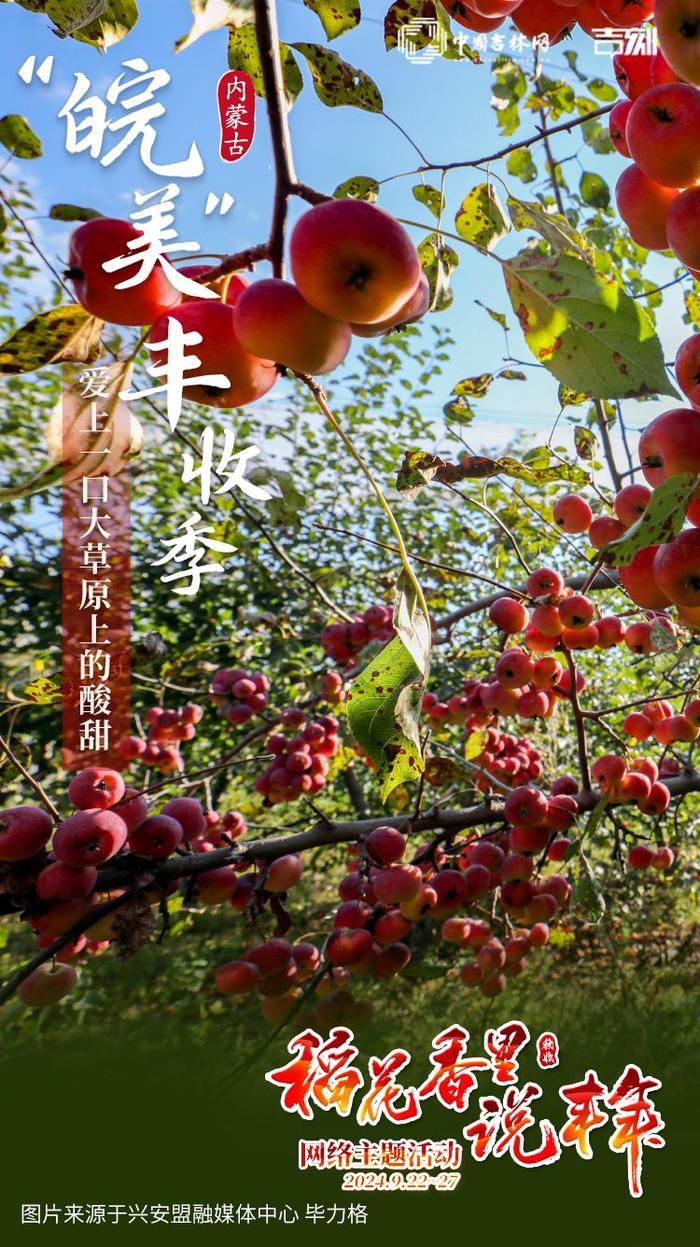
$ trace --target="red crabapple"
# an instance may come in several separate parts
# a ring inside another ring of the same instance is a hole
[[[411,952],[407,945],[397,942],[383,948],[377,955],[374,961],[374,970],[376,977],[381,979],[390,978],[400,973],[411,960]]]
[[[32,1008],[39,1008],[56,1003],[71,991],[78,981],[78,972],[74,967],[62,961],[52,965],[45,963],[37,967],[18,987],[17,994],[22,1003]]]
[[[117,803],[124,794],[125,786],[122,776],[116,771],[105,768],[87,768],[76,775],[71,781],[68,788],[68,796],[75,808],[80,810],[97,809],[106,809]]]
[[[504,809],[505,817],[511,825],[533,826],[541,822],[547,812],[547,799],[541,791],[531,786],[524,785],[516,788],[511,792],[506,800]]]
[[[654,858],[654,851],[646,845],[642,844],[635,844],[629,849],[628,856],[628,863],[631,868],[635,870],[644,870],[650,867]]]
[[[110,810],[93,809],[80,811],[59,824],[54,836],[53,849],[58,859],[69,866],[78,867],[99,865],[113,856],[123,847],[127,837],[127,826],[118,814]]]
[[[483,976],[481,969],[476,961],[470,961],[460,968],[460,979],[467,987],[476,987],[481,983]]]
[[[653,868],[659,870],[669,870],[675,861],[673,850],[666,846],[662,846],[654,852],[652,863]]]
[[[590,527],[593,517],[591,508],[587,501],[579,495],[573,494],[567,494],[558,499],[553,508],[553,514],[556,525],[566,534],[578,534],[587,532]]]
[[[177,797],[168,801],[163,807],[160,813],[177,821],[180,825],[185,839],[191,840],[204,833],[207,825],[203,809],[200,802],[196,799],[185,797]]]
[[[93,891],[97,878],[97,870],[95,866],[72,867],[60,861],[56,861],[48,864],[39,874],[36,881],[36,891],[39,898],[45,900],[78,900],[87,896]]]
[[[48,813],[39,807],[28,805],[24,805],[0,811],[0,861],[7,862],[20,861],[33,856],[41,851],[50,839],[52,828],[52,822]]]
[[[493,624],[503,632],[509,634],[514,634],[524,630],[529,621],[528,611],[521,601],[507,597],[503,597],[496,600],[489,609],[489,616]]]
[[[333,965],[344,966],[352,965],[363,960],[370,955],[373,945],[372,934],[367,930],[361,929],[346,931],[336,930],[329,936],[326,946],[326,956]]]
[[[564,588],[564,581],[560,574],[552,569],[546,568],[541,568],[530,574],[526,583],[526,591],[530,597],[535,598],[560,595]]]
[[[218,969],[215,976],[216,990],[223,994],[246,994],[253,990],[259,978],[259,968],[254,964],[247,961],[234,961],[225,964]]]
[[[196,888],[199,901],[203,904],[211,905],[220,904],[232,899],[238,887],[238,877],[231,866],[222,866],[202,873],[197,876]]]
[[[261,977],[276,974],[287,966],[292,958],[292,947],[287,940],[280,938],[273,938],[254,947],[246,953],[245,959],[256,965],[260,972]]]
[[[390,826],[380,826],[370,832],[365,841],[365,847],[371,859],[382,865],[389,865],[400,860],[404,854],[406,846],[406,840],[399,830]]]
[[[408,901],[417,894],[422,885],[422,873],[417,866],[406,864],[386,867],[377,871],[373,878],[372,883],[377,900],[382,904],[389,905]]]
[[[131,849],[136,855],[164,861],[180,843],[183,837],[182,825],[175,819],[162,813],[147,818],[140,826],[129,833],[128,841]]]
[[[412,923],[398,910],[390,910],[385,914],[381,915],[374,924],[373,933],[378,943],[384,945],[400,941],[409,933]]]
[[[272,893],[285,892],[298,883],[304,870],[302,858],[299,854],[286,854],[272,861],[265,879],[265,890]]]

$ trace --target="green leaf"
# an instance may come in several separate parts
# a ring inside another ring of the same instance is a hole
[[[429,283],[430,299],[430,311],[443,311],[451,305],[454,297],[450,279],[452,273],[459,263],[459,258],[456,252],[444,242],[440,235],[434,234],[425,238],[418,246],[418,253],[421,265]]]
[[[400,638],[396,637],[373,658],[351,685],[346,702],[348,723],[355,738],[376,766],[382,802],[401,783],[418,778],[424,767],[417,735],[417,707],[420,703],[422,688],[416,664]],[[407,734],[407,728],[411,732],[412,740]]]
[[[485,183],[473,188],[465,198],[455,217],[455,226],[458,234],[467,242],[485,251],[491,251],[510,230],[504,211],[493,186]]]
[[[610,202],[610,190],[607,184],[599,174],[584,172],[580,180],[579,189],[580,194],[585,203],[597,208],[607,208]]]
[[[341,59],[335,51],[316,44],[298,42],[290,45],[305,57],[310,69],[315,92],[324,104],[330,107],[347,105],[380,114],[384,109],[380,91],[368,75]]]
[[[463,379],[458,382],[454,387],[452,392],[459,396],[480,398],[485,396],[490,388],[494,380],[494,373],[490,373]]]
[[[426,206],[433,216],[438,220],[444,208],[445,204],[444,196],[435,188],[422,184],[422,183],[412,188],[412,194],[417,201]]]
[[[193,17],[193,23],[188,33],[177,40],[174,46],[174,52],[180,52],[190,46],[203,35],[227,26],[237,27],[249,20],[252,7],[252,0],[190,0]]]
[[[445,461],[422,451],[409,451],[404,454],[401,466],[397,475],[396,486],[397,491],[410,501],[417,497],[420,492],[436,477],[441,470],[448,467]]]
[[[91,364],[100,353],[100,336],[103,324],[78,305],[70,305],[51,309],[35,316],[0,345],[0,374],[11,375],[33,371],[47,364],[70,361]]]
[[[320,20],[327,38],[331,40],[356,27],[360,23],[361,12],[358,0],[303,0],[305,6],[316,14]]]
[[[556,462],[548,466],[536,467],[529,464],[521,463],[509,456],[505,456],[496,460],[497,472],[533,484],[544,484],[556,481],[566,481],[581,486],[590,483],[590,477],[584,470],[575,465],[560,462]]]
[[[16,157],[22,159],[35,159],[40,157],[43,153],[41,141],[31,128],[25,118],[16,114],[8,114],[0,119],[0,143]]]
[[[274,495],[265,503],[265,516],[273,526],[299,530],[306,505],[306,495],[300,488],[295,476],[290,472],[270,467],[262,467],[248,472],[247,475],[251,482],[268,490],[276,484],[280,495]]]
[[[415,588],[404,569],[398,581],[394,610],[393,623],[397,635],[410,655],[425,683],[429,676],[432,637],[432,630],[430,622],[419,603]]]
[[[63,38],[73,35],[102,16],[107,8],[109,0],[47,0],[45,7],[46,12],[53,22],[55,28],[53,32]]]
[[[507,171],[513,176],[517,177],[524,183],[528,183],[536,180],[538,173],[537,167],[529,149],[520,149],[511,153],[506,162]]]
[[[582,82],[586,81],[585,75],[581,73],[577,66],[577,60],[578,54],[571,50],[565,50],[564,56],[569,65],[570,68],[577,78]]]
[[[581,487],[591,482],[589,475],[580,467],[560,461],[550,462],[550,455],[546,448],[540,448],[535,452],[531,452],[531,462],[523,463],[509,456],[493,459],[486,456],[461,455],[457,464],[448,463],[439,457],[422,451],[405,452],[396,483],[396,489],[411,501],[432,481],[444,484],[454,484],[467,479],[484,479],[500,474],[522,480],[532,484],[544,484],[559,480],[571,482]]]
[[[670,629],[663,624],[660,619],[656,617],[652,619],[651,628],[651,640],[653,650],[657,652],[672,652],[678,649],[680,643],[676,635],[670,631]]]
[[[648,314],[613,280],[602,275],[577,256],[566,254],[549,257],[536,252],[525,252],[503,263],[507,290],[529,347],[535,357],[560,381],[572,389],[605,399],[632,397],[648,394],[677,394],[668,380],[661,345]]]
[[[52,206],[49,211],[49,218],[55,220],[67,222],[84,221],[100,218],[103,214],[89,208],[85,208],[70,204],[60,203]]]
[[[528,100],[527,107],[533,111],[541,111],[543,101],[548,110],[549,117],[556,122],[562,115],[574,112],[576,98],[572,86],[561,80],[553,80],[541,74],[538,82],[536,94]]]
[[[110,0],[97,17],[80,26],[72,35],[77,41],[84,42],[96,47],[101,51],[105,51],[128,35],[138,22],[139,12],[136,0]],[[58,11],[67,7],[71,0],[49,0],[46,12],[55,22]]]
[[[604,896],[588,859],[582,850],[579,854],[579,870],[577,882],[573,892],[572,901],[572,908],[581,913],[587,922],[593,925],[600,923],[606,913],[606,904]]]
[[[509,195],[507,202],[508,211],[515,230],[533,230],[543,238],[557,251],[578,255],[583,259],[593,259],[593,249],[585,237],[573,228],[565,217],[558,213],[546,211],[539,203],[521,201]]]
[[[247,22],[238,27],[229,27],[228,56],[228,65],[230,69],[237,69],[250,74],[257,95],[263,98],[265,94],[254,22]],[[286,101],[291,107],[303,88],[303,81],[300,69],[290,48],[285,43],[280,43],[280,48]]]
[[[448,400],[443,407],[443,414],[447,420],[465,426],[471,424],[477,413],[470,405],[466,398],[458,396],[455,400]]]
[[[690,473],[682,473],[668,478],[654,489],[643,515],[624,535],[606,546],[601,552],[611,566],[627,566],[641,549],[669,542],[680,532],[684,524],[687,507],[698,481],[698,476]]]
[[[602,103],[611,103],[618,99],[618,93],[615,87],[611,84],[599,78],[588,80],[588,88],[592,96],[598,101]]]
[[[334,198],[340,199],[347,198],[352,198],[374,203],[378,197],[380,188],[379,183],[376,179],[365,176],[356,176],[347,179],[338,186],[333,193]]]
[[[581,133],[587,145],[595,152],[600,155],[611,154],[615,149],[610,136],[609,129],[601,124],[596,118],[586,121],[581,127]]]
[[[505,315],[501,313],[497,312],[490,308],[478,299],[474,302],[483,309],[493,321],[501,327],[505,333],[509,333],[509,327]]]

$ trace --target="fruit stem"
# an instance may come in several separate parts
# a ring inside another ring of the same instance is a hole
[[[430,615],[422,589],[412,567],[400,527],[380,487],[359,453],[341,427],[328,406],[325,392],[312,376],[296,372],[297,377],[306,384],[313,395],[320,409],[351,455],[362,471],[375,494],[380,505],[388,521],[395,539],[400,559],[407,577],[416,595],[416,599],[425,618],[428,628],[432,630]]]
[[[591,781],[588,757],[585,724],[578,696],[577,681],[577,668],[571,652],[566,646],[562,644],[570,676],[570,683],[571,689],[569,697],[574,715],[577,741],[577,746],[583,789],[587,792],[591,792]]]
[[[44,790],[39,782],[32,776],[13,752],[9,745],[1,735],[0,737],[0,747],[9,760],[15,768],[32,787],[44,803],[54,819],[58,822],[61,817],[58,810]]]

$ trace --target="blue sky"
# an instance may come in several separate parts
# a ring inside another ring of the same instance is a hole
[[[264,109],[260,106],[254,148],[240,164],[229,166],[220,161],[215,91],[218,77],[226,69],[226,31],[209,34],[176,56],[172,45],[192,24],[188,0],[141,0],[142,18],[133,34],[102,56],[87,46],[51,35],[47,19],[13,6],[2,5],[2,111],[23,113],[43,139],[44,157],[21,165],[44,209],[57,200],[91,206],[106,214],[125,216],[131,211],[133,190],[150,190],[164,183],[142,167],[135,146],[108,170],[86,154],[68,156],[65,150],[65,123],[56,117],[72,86],[74,72],[83,71],[102,95],[126,59],[136,56],[168,69],[173,81],[160,95],[168,113],[158,124],[157,160],[182,159],[195,139],[205,160],[205,172],[198,180],[182,181],[176,221],[181,239],[200,241],[204,250],[231,252],[266,238],[273,177]],[[490,104],[490,67],[436,60],[428,65],[413,64],[399,52],[385,53],[381,23],[387,0],[364,0],[362,26],[332,43],[340,55],[372,76],[381,89],[387,113],[403,126],[432,160],[478,159],[503,145]],[[350,175],[364,174],[381,178],[415,168],[420,161],[411,146],[386,119],[354,108],[328,109],[316,98],[302,57],[305,87],[290,116],[298,178],[328,192]],[[499,367],[503,352],[503,335],[474,303],[476,297],[509,316],[512,353],[525,361],[530,357],[515,324],[497,265],[461,246],[453,307],[441,316],[458,342],[446,376],[427,406],[438,413],[456,379]],[[557,414],[556,383],[545,372],[528,369],[528,385],[498,382],[481,405],[471,440],[480,447],[502,444],[521,429],[542,440]],[[324,42],[320,22],[299,0],[278,0],[281,35],[287,41]],[[430,224],[431,217],[410,195],[417,178],[390,181],[379,202],[394,214]],[[659,325],[667,360],[687,333],[680,319],[682,307],[678,290],[671,290]],[[57,57],[51,84],[24,85],[16,73],[27,55]],[[579,32],[571,45],[579,53],[579,65],[592,75],[611,78],[610,60],[593,54],[592,41]],[[35,226],[51,255],[64,259],[70,227],[43,220]],[[483,177],[466,169],[450,176],[447,228],[463,195]],[[611,183],[626,163],[615,155],[600,160],[583,147],[580,169],[600,170]],[[237,204],[225,218],[203,216],[208,191],[232,193]],[[628,424],[640,427],[661,407],[627,405]],[[566,66],[560,49],[546,53],[545,72],[554,76]],[[671,278],[670,263],[656,259],[651,274],[662,281]],[[523,237],[512,236],[501,245],[505,253],[519,249]],[[576,153],[580,143],[565,139],[556,154]],[[564,167],[575,183],[579,168],[573,161]],[[515,191],[527,197],[533,189],[514,182]],[[282,386],[276,387],[274,402],[284,404]],[[530,132],[527,121],[518,138]],[[425,233],[412,231],[417,242]],[[304,209],[295,202],[292,214]]]

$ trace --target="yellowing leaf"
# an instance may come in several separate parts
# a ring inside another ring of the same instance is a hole
[[[463,201],[455,217],[455,227],[461,238],[482,250],[491,251],[511,229],[493,184],[486,183],[473,188]]]
[[[598,398],[609,399],[654,394],[676,395],[666,373],[661,345],[648,314],[626,294],[616,280],[605,276],[577,256],[568,254],[548,256],[535,252],[525,252],[503,263],[507,290],[529,347],[536,359],[572,390],[589,393]]]
[[[473,761],[482,754],[488,741],[488,732],[484,729],[471,732],[466,740],[464,754],[466,761]]]
[[[92,363],[100,353],[100,337],[104,322],[95,318],[77,304],[51,309],[35,316],[0,345],[0,374],[11,375],[33,371],[47,364],[69,362]]]
[[[228,65],[230,69],[237,69],[248,73],[252,79],[257,95],[263,98],[265,94],[254,22],[249,21],[239,26],[229,26]],[[280,43],[280,48],[285,94],[288,105],[291,106],[303,88],[303,81],[300,69],[290,48],[285,43]]]
[[[359,0],[303,0],[305,6],[318,15],[327,38],[331,40],[354,28],[359,24],[361,15]]]
[[[24,117],[14,114],[10,114],[0,118],[0,143],[16,157],[22,159],[36,159],[42,155],[42,145],[40,140],[31,128]]]
[[[60,686],[53,681],[45,677],[34,680],[24,687],[23,694],[26,699],[36,704],[43,705],[47,705],[52,704],[61,700],[62,694]]]
[[[303,42],[298,42],[290,45],[304,56],[309,66],[315,91],[320,100],[329,107],[348,105],[370,112],[381,113],[383,109],[382,96],[374,81],[363,71],[347,63],[333,50],[320,45]]]
[[[353,198],[371,202],[375,202],[379,194],[379,183],[375,178],[359,175],[345,180],[337,187],[333,193],[334,198],[340,199],[345,198]]]
[[[606,546],[602,552],[610,566],[628,566],[641,549],[669,542],[680,532],[684,524],[687,507],[698,481],[696,474],[684,473],[671,477],[655,488],[642,516],[624,535]]]

